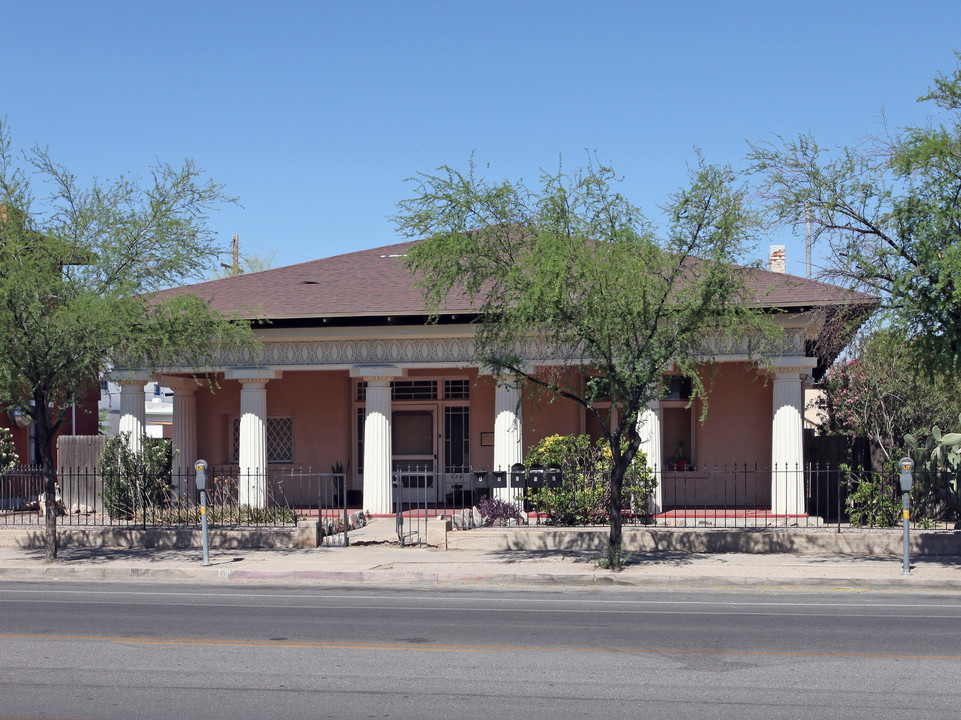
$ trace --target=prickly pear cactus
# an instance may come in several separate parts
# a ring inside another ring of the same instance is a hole
[[[935,427],[922,445],[914,435],[905,435],[904,439],[909,453],[915,464],[916,479],[915,488],[919,488],[918,479],[922,480],[920,487],[925,488],[924,492],[929,492],[951,512],[956,515],[961,507],[959,500],[959,475],[961,475],[961,432],[942,433],[939,427]],[[958,423],[961,425],[961,415]]]

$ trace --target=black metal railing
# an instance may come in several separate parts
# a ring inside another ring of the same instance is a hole
[[[901,499],[896,472],[853,471],[844,466],[809,465],[802,468],[768,468],[758,465],[734,465],[659,471],[655,476],[657,488],[626,483],[621,512],[625,523],[674,527],[787,528],[830,528],[840,530],[901,526]],[[607,478],[571,467],[549,468],[516,466],[509,470],[464,467],[449,473],[416,466],[394,473],[393,505],[402,542],[425,543],[427,518],[445,516],[458,530],[493,525],[535,524],[561,526],[606,525],[610,520]],[[295,525],[301,518],[317,518],[326,537],[341,533],[348,525],[348,511],[362,507],[357,492],[348,488],[344,473],[315,473],[309,468],[286,466],[258,473],[243,473],[235,466],[208,467],[208,520],[215,527],[282,527]],[[67,526],[200,527],[200,507],[193,473],[140,476],[77,469],[58,472],[58,506],[63,511],[58,523]],[[961,519],[960,473],[916,471],[911,497],[911,524],[913,528],[954,529]],[[43,477],[39,467],[23,467],[0,473],[0,526],[42,524]]]
[[[895,473],[854,473],[843,466],[812,465],[791,467],[739,464],[708,467],[686,466],[685,470],[663,470],[653,476],[655,483],[625,484],[622,501],[622,519],[629,524],[675,527],[728,528],[830,528],[838,531],[862,528],[900,527],[901,498]],[[398,533],[409,538],[421,537],[427,517],[444,515],[459,530],[493,525],[542,524],[561,526],[608,525],[610,520],[609,487],[605,478],[589,475],[575,467],[553,468],[515,466],[510,470],[468,469],[455,473],[442,473],[416,465],[394,474],[393,501],[398,520]],[[913,528],[952,529],[961,520],[958,474],[917,472],[911,498]]]
[[[316,473],[307,468],[290,466],[258,472],[242,472],[234,465],[208,467],[208,486],[206,494],[208,523],[213,527],[235,528],[295,526],[300,518],[318,518],[324,527],[342,529],[346,526],[347,497],[345,475],[341,473]],[[197,527],[201,524],[200,499],[193,472],[149,474],[62,468],[57,474],[59,523],[66,526]],[[0,474],[0,525],[35,525],[43,523],[43,477],[40,467],[22,467]]]

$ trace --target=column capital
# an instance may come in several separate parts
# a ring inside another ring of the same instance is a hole
[[[369,379],[374,378],[390,378],[401,377],[405,374],[403,369],[392,365],[357,365],[350,368],[349,375],[353,378],[357,377]]]
[[[139,385],[141,388],[149,382],[154,381],[154,376],[152,373],[142,372],[112,371],[106,374],[107,380],[123,386]]]
[[[393,379],[393,376],[377,375],[372,376],[364,376],[364,380],[368,383],[368,387],[380,386],[381,387],[388,387]]]
[[[282,376],[282,371],[273,370],[264,368],[241,368],[237,369],[226,370],[224,374],[225,379],[243,381],[245,380],[266,382],[272,379],[280,379]]]
[[[816,367],[818,362],[817,358],[809,357],[785,356],[783,357],[768,358],[766,362],[762,367],[767,370],[772,374],[776,376],[795,374],[801,376],[810,374],[812,370]]]
[[[159,381],[162,385],[168,387],[174,391],[175,395],[191,395],[198,389],[209,387],[209,382],[205,380],[190,377],[172,376],[160,376]]]
[[[265,389],[269,379],[259,378],[236,378],[237,381],[241,383],[243,389],[251,388],[256,389]]]

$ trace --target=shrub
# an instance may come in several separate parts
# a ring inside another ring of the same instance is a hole
[[[901,502],[892,494],[890,483],[885,483],[882,473],[876,472],[866,472],[859,478],[854,478],[850,466],[842,464],[841,469],[846,476],[849,489],[856,483],[847,500],[847,512],[851,525],[858,527],[892,527],[898,525],[902,506]]]
[[[547,514],[548,523],[556,525],[584,525],[605,523],[609,520],[611,454],[610,449],[603,440],[594,445],[587,435],[554,436],[546,438],[531,448],[526,459],[526,466],[539,465],[549,468],[559,468],[562,472],[562,485],[558,488],[544,488],[529,494],[528,501],[534,511]],[[646,514],[656,481],[646,464],[646,456],[639,451],[624,479],[623,494],[630,502],[631,512],[638,514]]]
[[[171,440],[147,437],[142,438],[142,449],[138,452],[131,451],[128,444],[129,433],[123,433],[108,440],[101,454],[100,465],[103,482],[102,496],[105,509],[113,519],[133,519],[147,509],[167,506],[170,497],[172,445]]]
[[[479,503],[478,509],[483,519],[485,525],[505,525],[512,519],[521,524],[521,516],[519,507],[513,503],[504,501],[494,497],[484,496]]]
[[[0,472],[4,472],[12,469],[18,463],[18,457],[14,449],[14,445],[12,433],[10,429],[4,427],[0,427]]]

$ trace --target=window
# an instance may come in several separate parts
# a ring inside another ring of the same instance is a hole
[[[267,418],[265,423],[266,437],[266,454],[268,463],[288,463],[293,462],[292,418]],[[240,418],[234,420],[233,427],[233,462],[239,462],[240,428]]]
[[[398,380],[391,383],[392,395],[392,401],[409,400],[433,400],[437,399],[437,380]]]
[[[444,387],[445,385],[444,400],[465,399],[469,399],[470,383],[470,379],[453,379],[445,380]]]
[[[667,376],[664,380],[664,389],[665,393],[662,399],[667,400],[687,400],[691,399],[692,385],[690,378],[679,376]]]
[[[392,401],[415,400],[436,400],[438,393],[438,380],[397,380],[391,382],[391,393]],[[358,381],[355,398],[357,402],[366,402],[367,386],[367,381]]]
[[[449,473],[467,472],[470,466],[469,439],[469,407],[465,406],[444,407],[444,441],[445,445],[444,460],[444,472]]]

